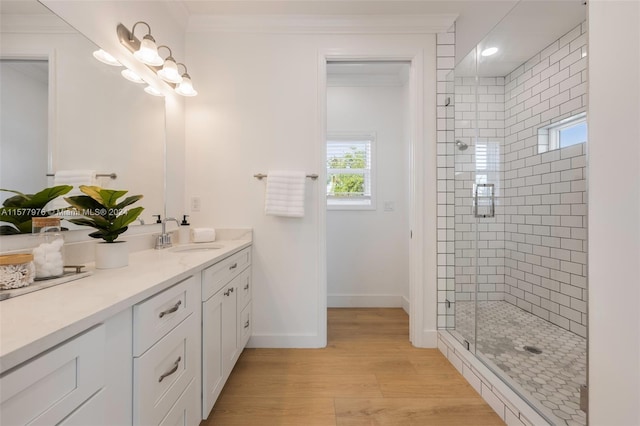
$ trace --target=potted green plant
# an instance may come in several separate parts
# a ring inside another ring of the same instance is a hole
[[[69,185],[61,185],[43,189],[35,194],[25,194],[19,191],[4,189],[0,189],[1,191],[17,194],[6,199],[0,209],[0,221],[9,224],[0,226],[0,235],[29,234],[32,232],[32,219],[35,217],[44,217],[56,214],[67,209],[60,209],[49,211],[45,210],[45,206],[57,197],[67,194],[73,187]]]
[[[86,195],[66,197],[65,199],[81,217],[67,220],[74,224],[93,227],[97,230],[89,234],[90,237],[104,240],[104,242],[96,244],[96,268],[103,269],[122,267],[128,265],[128,248],[125,241],[115,241],[119,236],[128,230],[128,225],[135,221],[145,208],[141,207],[127,209],[125,208],[141,199],[142,195],[128,196],[121,201],[117,200],[127,194],[127,190],[114,190],[93,186],[80,185],[79,190]]]

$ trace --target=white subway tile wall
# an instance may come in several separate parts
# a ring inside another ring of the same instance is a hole
[[[587,300],[586,277],[586,186],[585,182],[586,148],[584,143],[538,155],[538,128],[545,126],[586,110],[587,104],[586,81],[586,25],[579,25],[505,77],[504,160],[505,270],[505,300],[527,311],[586,338],[586,304]]]
[[[455,323],[455,300],[473,300],[477,280],[479,300],[504,300],[581,336],[586,337],[586,185],[585,181],[586,147],[582,144],[538,154],[538,128],[587,110],[586,27],[584,22],[504,77],[483,77],[476,82],[474,77],[458,77],[454,80],[449,68],[438,69],[438,327],[453,327]],[[472,212],[473,175],[477,183],[495,183],[496,213],[495,218],[474,219]],[[438,53],[452,54],[453,50],[445,46],[454,41],[454,32],[438,35]],[[467,151],[455,151],[455,139],[468,145]]]
[[[437,185],[437,252],[438,324],[438,328],[452,327],[454,323],[454,304],[447,305],[447,300],[453,302],[455,298],[454,279],[454,187],[454,87],[453,74],[455,50],[455,25],[445,33],[439,33],[436,38],[437,48]]]

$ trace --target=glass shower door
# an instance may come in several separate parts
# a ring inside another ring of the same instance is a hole
[[[477,118],[476,103],[477,97],[476,56],[474,48],[455,70],[453,80],[454,139],[452,145],[454,161],[454,219],[455,239],[454,246],[455,278],[455,323],[451,333],[468,349],[475,350],[476,338],[477,264],[477,222],[474,216],[474,201],[472,195],[475,189],[476,173],[475,166],[476,158]]]

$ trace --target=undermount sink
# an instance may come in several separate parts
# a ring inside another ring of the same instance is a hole
[[[195,252],[215,250],[223,248],[223,245],[219,244],[211,243],[196,243],[192,244],[182,245],[175,246],[169,249],[170,252],[180,252],[178,253],[187,252]]]

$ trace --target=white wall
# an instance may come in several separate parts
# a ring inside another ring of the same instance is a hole
[[[328,307],[402,307],[402,297],[409,293],[409,128],[405,127],[409,104],[405,94],[405,86],[369,87],[327,87],[327,133],[354,132],[375,133],[375,210],[327,210],[327,269]],[[393,211],[385,211],[384,205],[389,202],[393,203]]]
[[[318,88],[319,51],[332,48],[339,52],[411,51],[424,53],[425,89],[418,97],[423,100],[425,130],[424,143],[430,158],[425,175],[434,178],[427,184],[430,216],[423,218],[430,233],[428,255],[422,260],[431,268],[425,270],[424,296],[430,303],[424,318],[417,319],[421,331],[430,332],[435,345],[435,230],[429,229],[435,218],[435,35],[394,36],[324,35],[302,34],[207,32],[188,32],[188,58],[192,75],[207,76],[199,81],[200,95],[187,104],[187,179],[188,197],[201,197],[201,212],[191,212],[193,224],[226,227],[252,227],[254,231],[253,271],[254,289],[254,334],[250,344],[254,346],[325,346],[323,318],[326,314],[322,278],[320,225],[325,213],[324,203],[319,204],[319,191],[324,192],[323,182],[307,181],[306,215],[301,220],[264,216],[264,183],[255,179],[252,174],[277,169],[295,169],[318,174],[325,163],[318,150],[320,134]]]
[[[589,53],[589,154],[588,178],[589,186],[589,389],[589,421],[591,425],[640,425],[640,283],[640,36],[640,2],[594,0],[589,2]]]

